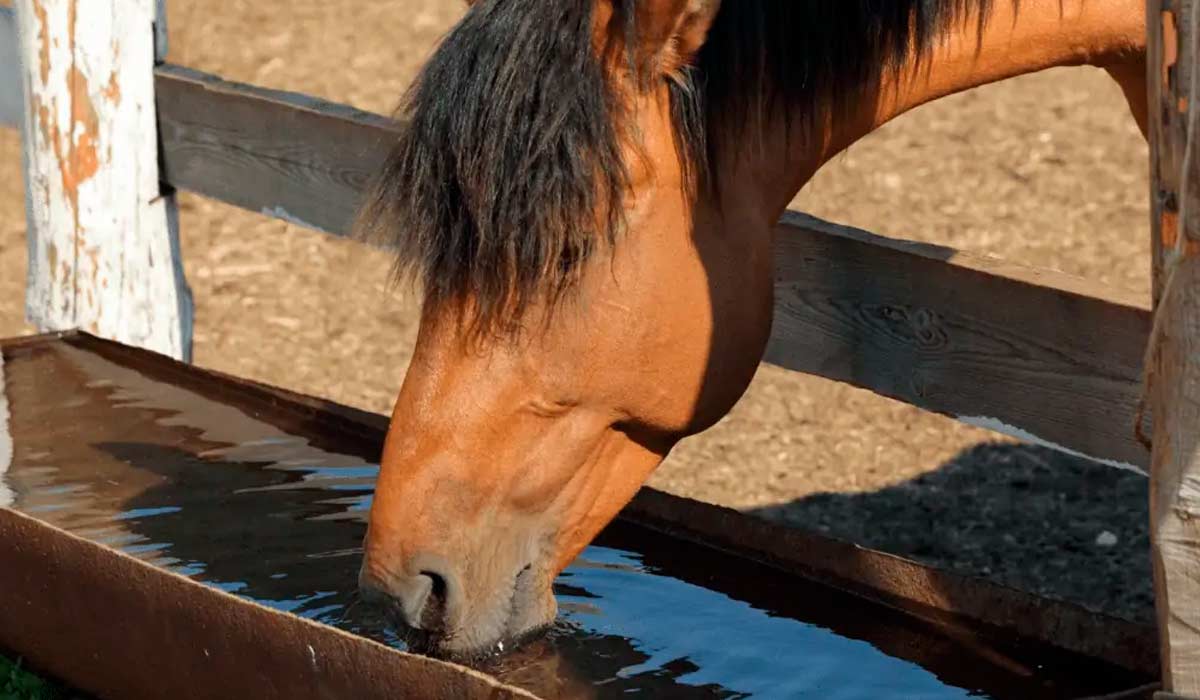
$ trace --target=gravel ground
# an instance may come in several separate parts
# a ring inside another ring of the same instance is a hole
[[[682,445],[651,482],[657,487],[831,533],[902,554],[1142,620],[1150,618],[1145,478],[1035,449],[848,387],[765,366],[736,410],[715,429]],[[824,169],[794,203],[816,215],[898,237],[946,244],[1097,279],[1149,294],[1146,149],[1115,85],[1093,69],[1055,69],[960,95],[914,111],[870,136]],[[185,194],[181,198],[184,257],[197,302],[196,363],[380,412],[388,411],[408,361],[415,330],[414,301],[386,289],[387,258],[376,252]],[[443,0],[355,0],[352,10],[320,0],[169,0],[172,61],[244,81],[315,94],[375,111],[388,112],[441,33],[460,15],[462,3]],[[24,232],[19,140],[12,131],[0,131],[0,336],[30,331],[23,320]]]

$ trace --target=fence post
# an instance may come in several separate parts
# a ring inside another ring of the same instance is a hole
[[[1200,135],[1195,132],[1200,111],[1189,108],[1195,94],[1197,19],[1193,0],[1147,0],[1151,140],[1152,212],[1155,319],[1146,366],[1147,389],[1154,418],[1151,476],[1151,537],[1164,692],[1161,697],[1200,697]]]
[[[154,93],[154,63],[165,56],[165,41],[156,50],[156,37],[165,25],[155,15],[165,5],[159,0],[16,0],[24,99],[23,145],[25,154],[29,267],[26,315],[42,331],[76,328],[187,361],[191,355],[192,299],[183,274],[178,235],[178,218],[173,195],[160,189],[157,130]]]

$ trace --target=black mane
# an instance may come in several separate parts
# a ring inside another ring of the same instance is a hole
[[[423,283],[427,304],[469,303],[479,328],[509,327],[539,295],[553,303],[569,290],[593,252],[618,240],[628,179],[621,146],[630,142],[613,75],[603,69],[591,39],[593,0],[479,0],[446,38],[406,96],[400,113],[406,125],[365,203],[359,222],[359,235],[397,251],[399,275],[412,274]],[[685,162],[699,189],[719,187],[711,172],[718,142],[741,136],[756,115],[788,113],[799,127],[811,127],[864,99],[884,75],[929,52],[940,33],[971,16],[986,17],[993,0],[725,0],[696,62],[671,86],[677,136]],[[630,9],[635,0],[610,0],[626,17],[626,45],[632,45],[637,31]]]

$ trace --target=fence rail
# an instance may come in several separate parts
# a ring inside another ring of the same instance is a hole
[[[1150,455],[1134,438],[1134,413],[1141,386],[1142,357],[1151,325],[1148,304],[1132,295],[1059,272],[1029,268],[942,247],[887,238],[791,212],[780,221],[776,249],[776,315],[767,362],[848,383],[954,418],[1121,467],[1145,471]],[[313,97],[237,83],[181,67],[166,65],[157,67],[155,85],[162,153],[162,176],[171,186],[334,235],[346,235],[364,185],[382,160],[397,127],[384,117]],[[21,97],[14,63],[0,63],[0,107],[0,121],[15,125]],[[11,10],[0,7],[0,52],[15,45]]]
[[[383,117],[305,95],[272,90],[231,82],[189,69],[168,65],[157,68],[156,83],[165,180],[175,187],[338,236],[347,235],[359,197],[372,173],[381,165],[395,126]]]

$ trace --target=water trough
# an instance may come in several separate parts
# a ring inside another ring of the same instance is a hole
[[[353,601],[355,571],[386,418],[190,366],[83,334],[62,334],[0,341],[0,559],[0,648],[88,693],[107,698],[296,697],[567,698],[641,694],[653,697],[1012,698],[1150,697],[1158,670],[1157,638],[1153,629],[715,507],[646,489],[557,583],[561,620],[546,636],[471,669],[406,653],[384,625]]]

